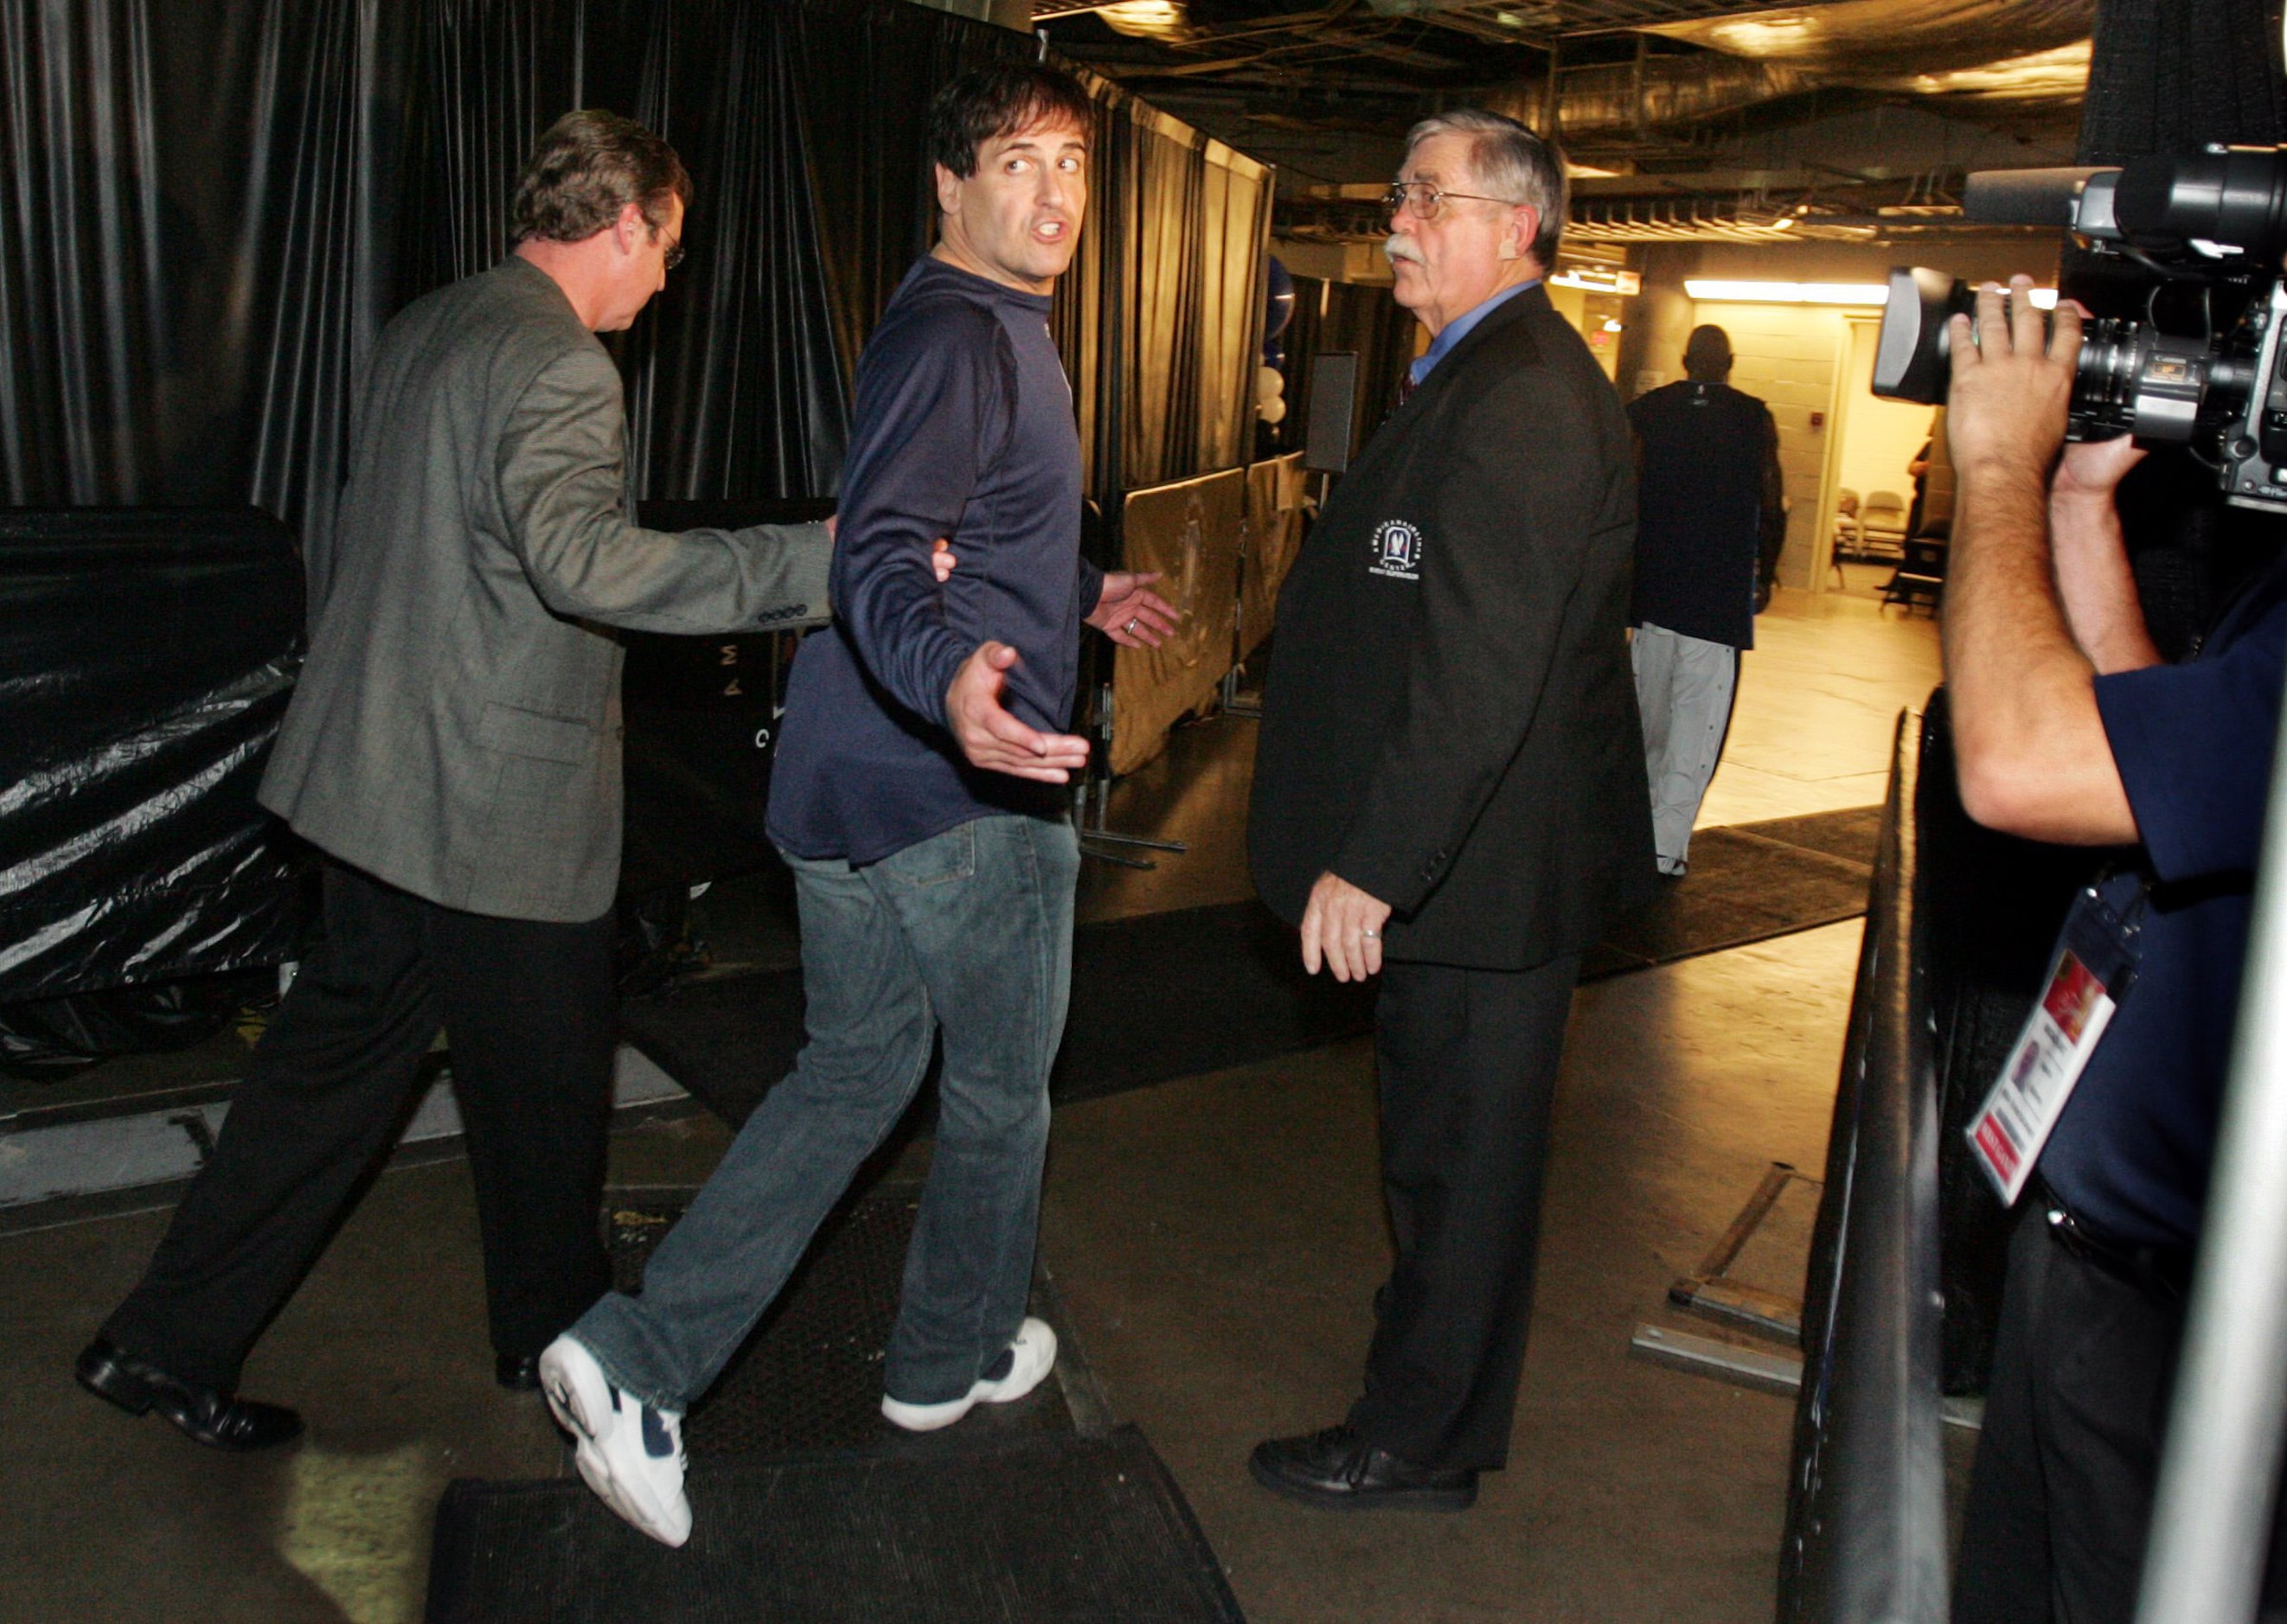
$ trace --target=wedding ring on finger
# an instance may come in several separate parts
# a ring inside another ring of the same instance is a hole
[[[1130,635],[1134,635],[1138,625],[1138,619],[1131,619],[1125,626],[1124,630]]]
[[[1376,929],[1361,929],[1360,934],[1364,940],[1379,940],[1381,933]]]

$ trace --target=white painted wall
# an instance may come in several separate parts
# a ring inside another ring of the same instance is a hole
[[[1854,336],[1841,408],[1841,437],[1837,464],[1837,485],[1855,490],[1863,497],[1877,490],[1895,491],[1911,504],[1912,483],[1906,466],[1929,438],[1935,408],[1883,399],[1871,393],[1872,368],[1876,349],[1877,323],[1853,321]]]
[[[1696,303],[1691,325],[1713,323],[1726,329],[1735,353],[1730,384],[1767,402],[1777,423],[1783,477],[1790,506],[1786,545],[1780,562],[1779,579],[1786,586],[1811,587],[1821,564],[1816,545],[1838,368],[1848,344],[1844,319],[1839,310],[1819,307],[1705,301]],[[1673,375],[1683,375],[1679,362]]]

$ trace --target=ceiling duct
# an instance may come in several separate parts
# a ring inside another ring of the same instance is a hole
[[[1196,35],[1186,8],[1179,0],[1120,0],[1117,3],[1094,8],[1098,18],[1113,31],[1130,37],[1147,38],[1179,45],[1189,42]]]
[[[1503,19],[1497,26],[1516,32],[1521,36],[1548,37],[1562,31],[1565,20],[1558,6],[1550,0],[1511,0],[1499,7]],[[1432,16],[1443,12],[1482,12],[1487,10],[1484,0],[1367,0],[1372,11],[1386,17]]]
[[[2091,42],[2086,40],[1979,67],[1919,73],[1866,83],[1866,88],[1895,90],[1917,95],[2019,103],[2077,104],[2085,94],[2092,58]]]
[[[1654,26],[1644,30],[1729,55],[1795,67],[1831,83],[1855,83],[1983,67],[2087,41],[2093,30],[2096,0],[1838,0],[1834,3]]]
[[[1678,130],[1784,98],[1830,88],[2034,106],[2077,101],[2085,87],[2093,0],[1840,0],[1832,4],[1662,25],[1642,30],[1702,46],[1699,53],[1558,68],[1558,128],[1569,141]],[[1549,81],[1536,77],[1490,93],[1485,104],[1542,129]]]
[[[1559,74],[1559,126],[1568,139],[1592,132],[1641,131],[1690,124],[1819,87],[1824,82],[1789,65],[1751,61],[1718,55],[1649,58],[1639,63],[1606,64],[1564,69]],[[1484,106],[1542,129],[1547,82],[1524,81],[1488,94]]]

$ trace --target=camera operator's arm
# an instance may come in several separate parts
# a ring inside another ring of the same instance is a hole
[[[1944,657],[1961,797],[1973,819],[2004,832],[2060,843],[2104,845],[2135,841],[2136,828],[2095,701],[2093,661],[2076,642],[2053,580],[2049,531],[2050,472],[2062,442],[2080,334],[2080,314],[2067,304],[2057,308],[2054,339],[2044,344],[2043,317],[2029,299],[2030,279],[2020,277],[2008,311],[1990,283],[1977,295],[1976,344],[1966,317],[1952,318],[1949,435],[1959,486],[1944,615]]]
[[[2149,633],[2129,564],[2115,499],[2117,484],[2146,454],[2130,437],[2067,445],[2051,485],[2049,511],[2057,584],[2072,635],[2100,675],[2164,663]]]

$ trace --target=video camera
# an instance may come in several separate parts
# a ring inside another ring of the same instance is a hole
[[[2279,261],[2287,246],[2287,148],[2213,146],[2196,157],[2142,157],[2115,168],[1977,172],[1967,178],[1963,215],[1977,223],[2066,226],[2094,254],[2132,261],[2146,280],[2145,319],[2093,319],[2085,321],[2069,413],[2069,438],[2098,441],[2127,433],[2147,441],[2180,444],[2215,473],[2231,504],[2287,513],[2287,303]],[[1893,269],[1872,374],[1874,394],[1923,404],[1941,404],[1950,380],[1948,317],[1974,311],[1974,293],[1965,282],[1926,268]],[[2192,332],[2164,331],[2163,309]]]

